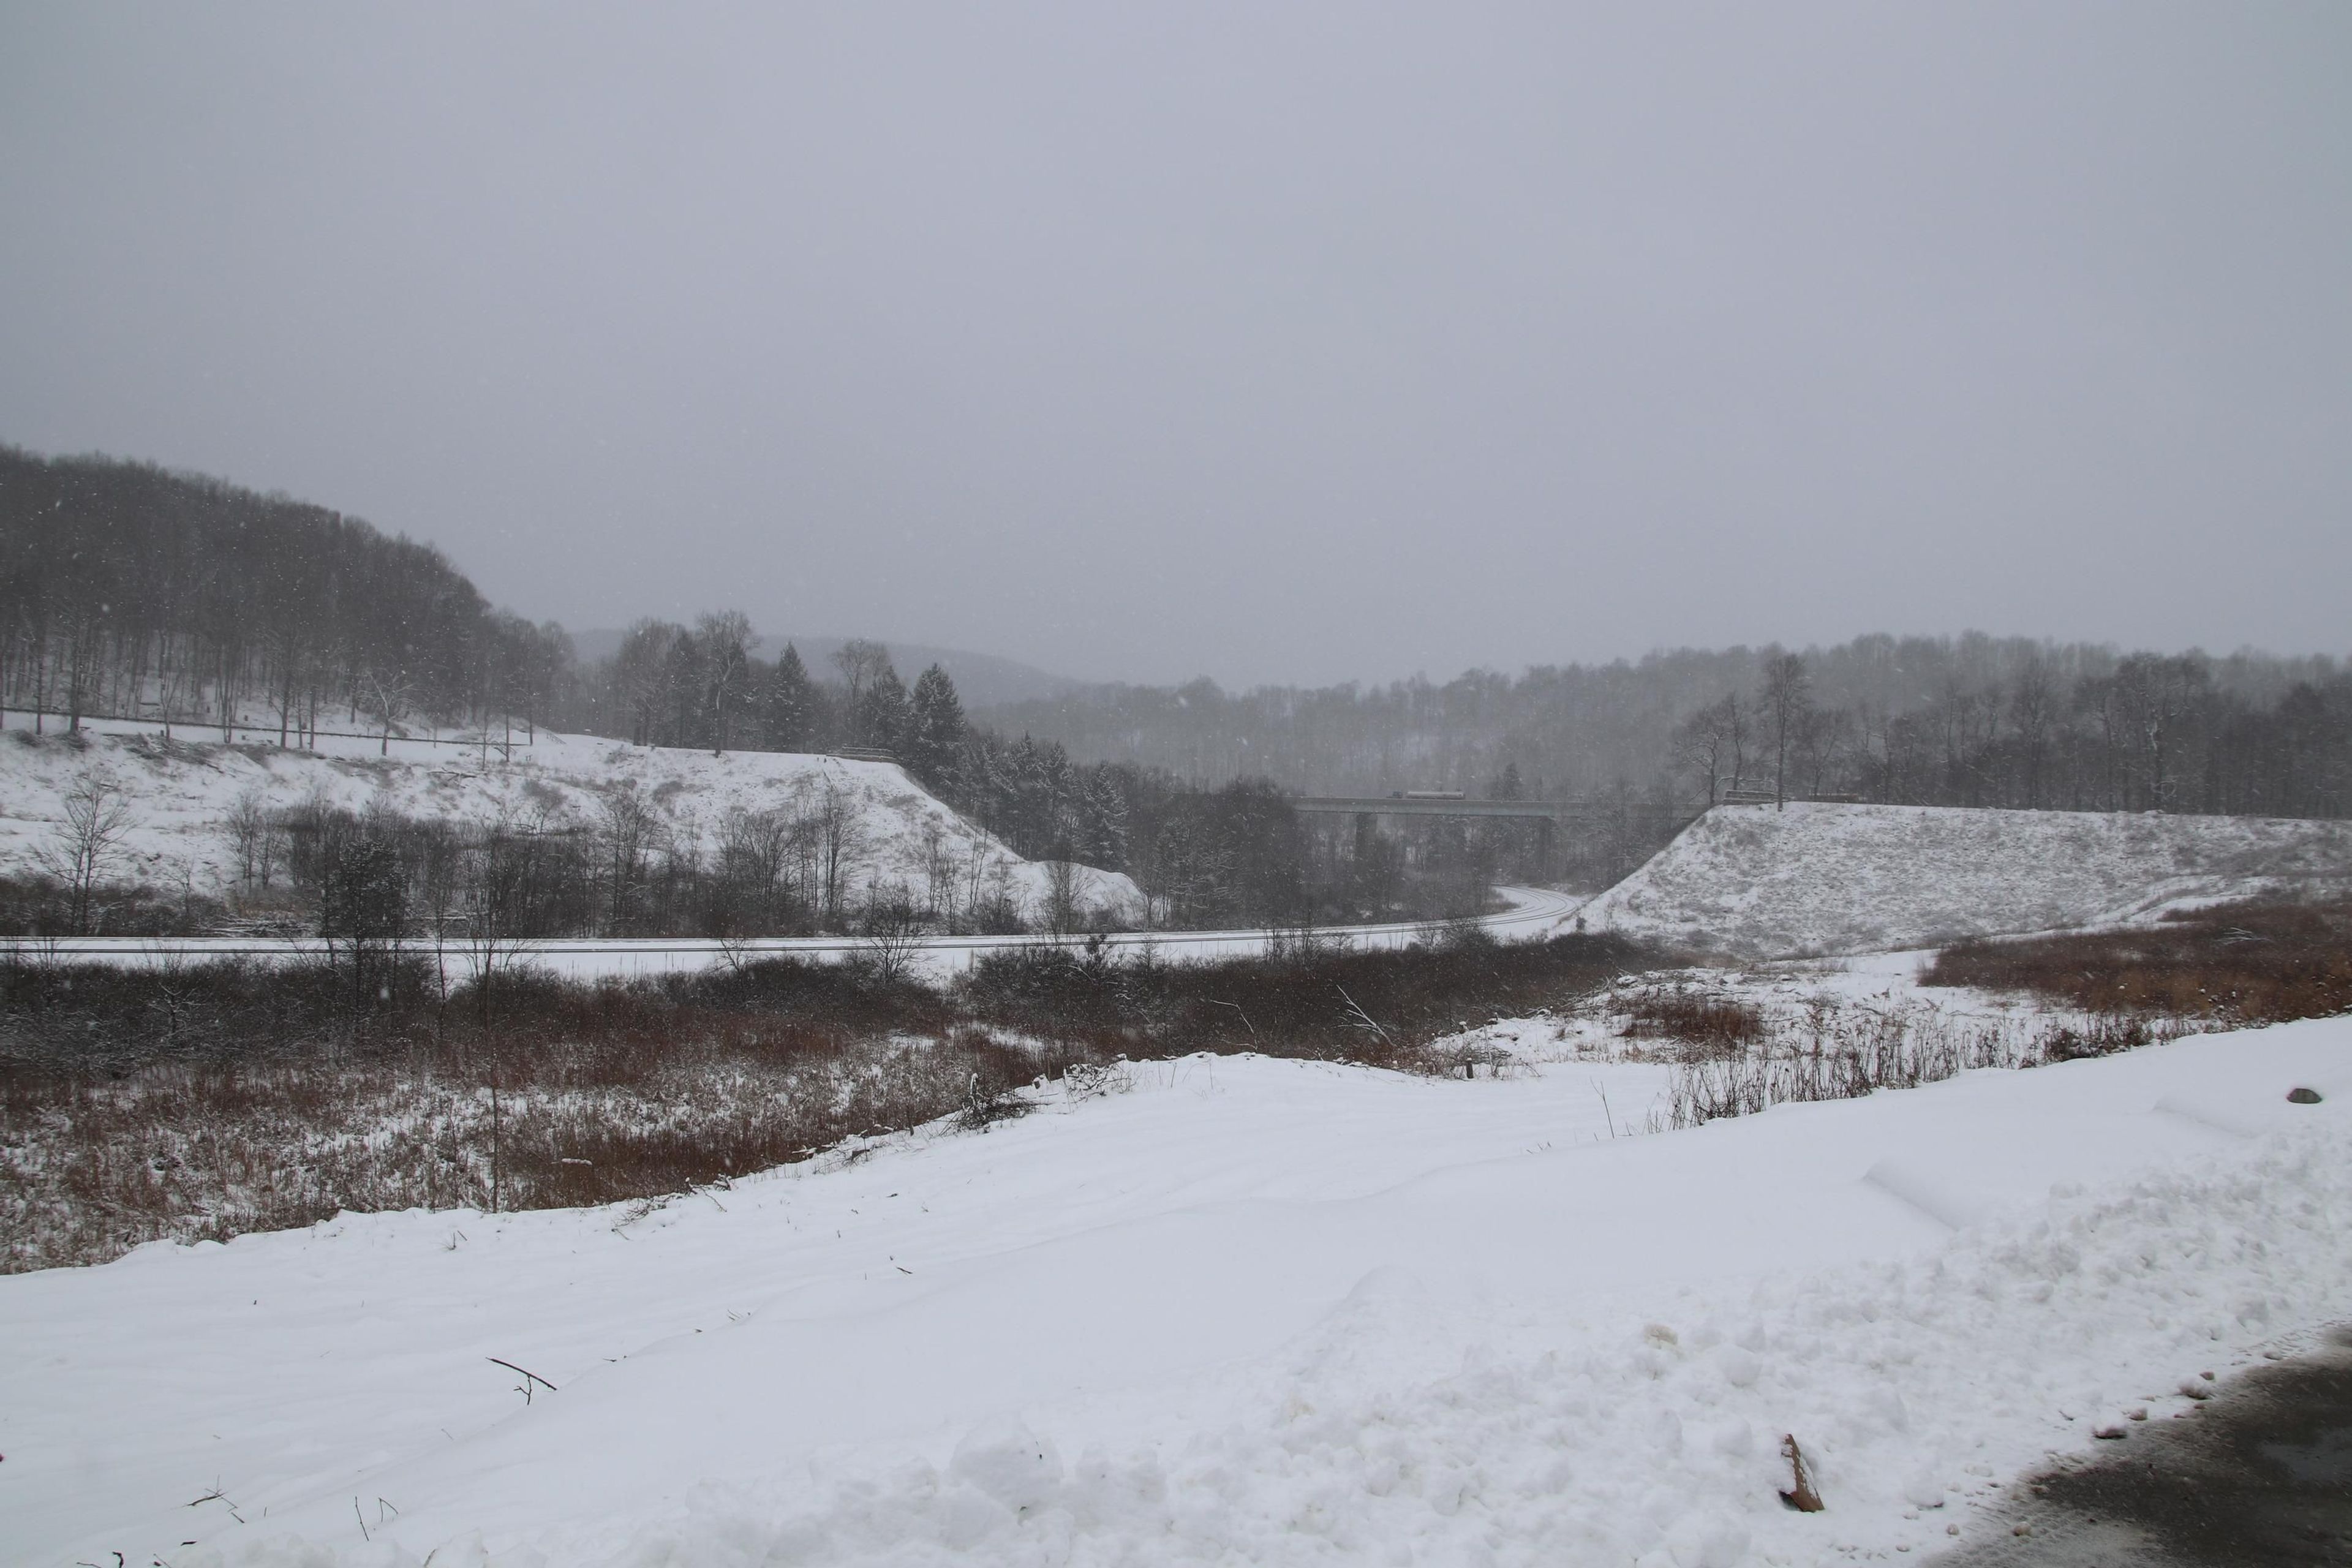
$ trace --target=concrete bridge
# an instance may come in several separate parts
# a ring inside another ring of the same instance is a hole
[[[1303,814],[1345,816],[1359,819],[1360,832],[1377,816],[1528,820],[1538,824],[1534,849],[1538,875],[1556,874],[1561,838],[1590,836],[1611,819],[1626,820],[1643,838],[1664,844],[1700,814],[1704,807],[1590,797],[1546,801],[1481,799],[1432,791],[1379,796],[1294,796],[1292,807]]]
[[[1523,818],[1553,823],[1586,823],[1621,811],[1636,818],[1681,826],[1698,816],[1702,808],[1633,801],[1614,802],[1594,797],[1551,801],[1499,800],[1446,796],[1433,793],[1365,797],[1302,796],[1292,799],[1293,808],[1303,813],[1358,816]]]

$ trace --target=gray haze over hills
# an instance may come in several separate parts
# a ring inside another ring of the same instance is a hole
[[[945,7],[294,6],[230,1],[203,7],[8,5],[0,25],[0,439],[47,453],[101,450],[304,495],[444,547],[491,599],[587,627],[738,605],[782,625],[850,626],[1118,681],[1321,682],[1637,656],[1654,647],[1832,643],[1865,630],[2015,633],[2156,647],[2342,651],[2352,538],[2352,8],[2337,4],[1370,7],[1352,4]]]

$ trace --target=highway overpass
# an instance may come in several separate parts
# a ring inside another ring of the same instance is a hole
[[[1557,823],[1586,823],[1622,812],[1647,820],[1664,820],[1679,825],[1699,815],[1699,809],[1678,805],[1587,798],[1549,801],[1451,798],[1423,795],[1370,796],[1302,796],[1292,799],[1293,809],[1310,814],[1412,816],[1520,818]]]

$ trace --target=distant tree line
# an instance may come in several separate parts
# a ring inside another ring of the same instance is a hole
[[[1909,711],[1821,700],[1806,658],[1788,652],[1771,654],[1752,693],[1729,692],[1688,717],[1675,731],[1675,759],[1698,790],[1745,789],[1775,796],[1836,792],[1872,801],[1906,804],[2326,817],[2342,816],[2352,803],[2352,678],[2332,671],[2291,680],[2266,700],[2256,681],[2278,671],[2225,668],[2200,655],[2137,654],[2093,661],[2038,650],[1976,680],[1951,679]]]
[[[1705,805],[1729,789],[1906,804],[2329,816],[2352,815],[2352,676],[2334,658],[2153,653],[1972,634],[1956,638],[1865,637],[1829,647],[1672,651],[1606,665],[1536,668],[1517,678],[1474,670],[1453,681],[1226,692],[1205,680],[1177,688],[1098,687],[1066,698],[998,707],[981,719],[1063,744],[1075,758],[1161,768],[1197,783],[1248,773],[1313,793],[1380,794],[1404,788],[1481,789],[1511,769],[1532,797],[1580,796]]]

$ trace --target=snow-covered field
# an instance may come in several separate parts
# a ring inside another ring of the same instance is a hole
[[[1138,1067],[1130,1092],[1065,1102],[986,1133],[924,1137],[645,1210],[382,1215],[0,1281],[0,1557],[10,1563],[1817,1563],[1920,1552],[1991,1527],[1978,1507],[1998,1483],[2108,1424],[2187,1409],[2179,1391],[2345,1312],[2352,1288],[2352,1019],[2188,1039],[2117,1057],[1773,1111],[1689,1131],[1626,1136],[1665,1091],[1664,1068],[1564,1061],[1470,1083],[1245,1057]],[[1782,1509],[1784,1432],[1813,1458],[1827,1511]],[[528,1404],[498,1356],[550,1380]]]
[[[253,789],[275,810],[317,799],[358,812],[377,805],[407,816],[483,822],[499,817],[594,826],[611,791],[634,789],[670,835],[711,855],[730,810],[809,809],[830,789],[849,800],[857,821],[850,887],[902,885],[921,895],[934,850],[977,884],[1001,873],[1014,900],[1036,910],[1046,900],[1047,873],[921,789],[898,765],[808,754],[635,747],[608,739],[541,731],[529,746],[518,733],[509,759],[498,748],[322,736],[311,752],[263,744],[222,745],[200,728],[184,727],[167,748],[154,727],[86,721],[87,746],[67,741],[52,717],[47,737],[35,741],[29,715],[8,713],[0,744],[0,874],[26,875],[37,869],[36,853],[65,815],[65,794],[95,770],[108,770],[130,796],[132,822],[109,878],[165,889],[220,894],[236,874],[226,825],[231,803]],[[1083,898],[1125,920],[1139,915],[1140,892],[1126,875],[1088,868]]]
[[[1939,945],[1963,936],[2066,929],[2152,919],[2166,910],[2263,894],[2352,896],[2352,823],[2148,814],[2099,814],[1793,803],[1784,807],[1715,807],[1632,875],[1582,910],[1585,925],[1754,958]]]

